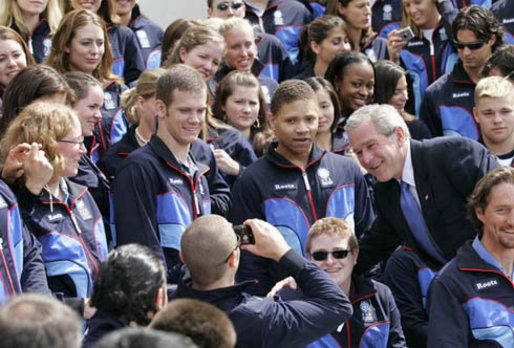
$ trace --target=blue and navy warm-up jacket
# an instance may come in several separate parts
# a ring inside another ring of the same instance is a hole
[[[136,2],[132,10],[132,17],[128,26],[136,35],[144,61],[146,70],[160,67],[162,52],[161,47],[162,45],[163,29],[157,24],[141,14],[139,6]]]

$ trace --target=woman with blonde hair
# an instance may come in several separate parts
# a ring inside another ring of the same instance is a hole
[[[92,75],[103,84],[104,92],[104,103],[102,109],[102,119],[95,132],[93,140],[88,146],[88,150],[95,162],[111,145],[119,140],[126,133],[127,124],[123,116],[121,105],[120,95],[127,88],[119,77],[113,73],[111,68],[113,60],[111,53],[109,41],[104,21],[93,12],[86,10],[75,10],[66,14],[63,19],[53,38],[51,52],[46,63],[62,73],[73,71],[80,71]]]
[[[42,63],[49,53],[51,44],[51,37],[55,32],[62,17],[62,13],[59,6],[58,0],[45,0],[36,2],[27,0],[4,0],[0,2],[0,25],[9,26],[21,35],[23,39],[27,42],[31,52],[37,63]]]
[[[155,107],[156,95],[156,84],[159,77],[163,75],[166,70],[162,68],[148,69],[142,73],[137,82],[136,86],[124,92],[121,97],[126,119],[131,125],[126,133],[119,142],[112,146],[103,156],[98,163],[99,167],[108,178],[114,178],[116,169],[119,165],[131,152],[144,145],[148,142],[155,131],[155,119],[156,111]]]
[[[107,254],[106,238],[101,214],[87,188],[72,182],[67,178],[76,176],[79,166],[78,161],[85,151],[80,123],[75,113],[68,106],[44,102],[39,102],[28,105],[10,125],[0,145],[2,162],[6,158],[10,150],[21,144],[32,144],[27,154],[24,168],[25,172],[30,171],[29,163],[48,161],[47,166],[40,166],[38,171],[39,175],[31,180],[26,180],[25,174],[12,185],[13,190],[17,196],[23,219],[42,244],[42,255],[46,270],[49,287],[57,296],[72,299],[65,301],[77,308],[83,307],[92,290],[92,286],[100,264]],[[87,317],[91,314],[83,313]]]

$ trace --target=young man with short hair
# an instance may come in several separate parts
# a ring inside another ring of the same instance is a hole
[[[331,217],[327,217],[317,221],[309,231],[306,244],[306,251],[310,260],[326,272],[352,302],[354,312],[351,318],[337,329],[308,348],[323,347],[359,346],[380,347],[406,347],[405,340],[400,321],[400,313],[390,290],[386,285],[371,279],[352,273],[358,258],[359,248],[357,239],[351,227],[344,220]]]
[[[479,128],[474,121],[473,114],[475,85],[481,79],[481,71],[488,58],[492,55],[494,51],[504,43],[505,36],[501,25],[490,10],[479,6],[473,5],[460,10],[452,23],[452,33],[455,47],[459,55],[459,59],[451,72],[442,76],[427,88],[421,106],[420,117],[428,126],[433,136],[461,136],[470,138],[477,141],[480,136]]]
[[[481,79],[475,88],[475,106],[473,109],[474,116],[476,121],[480,126],[482,134],[482,141],[492,154],[496,156],[499,162],[503,166],[512,166],[514,155],[514,88],[513,84],[504,78],[496,76]]]
[[[207,109],[207,89],[202,77],[197,71],[184,65],[177,65],[167,70],[158,80],[156,93],[157,115],[159,123],[157,133],[153,135],[148,144],[131,153],[122,163],[117,171],[113,186],[113,196],[117,246],[132,243],[138,243],[149,246],[161,256],[169,272],[180,265],[178,254],[181,236],[186,227],[199,216],[211,213],[211,200],[208,183],[205,175],[210,171],[217,171],[216,167],[208,167],[196,161],[190,150],[191,144],[196,141],[203,126]],[[168,282],[174,282],[174,276],[168,273]]]
[[[429,326],[428,347],[512,347],[514,320],[514,285],[513,281],[514,245],[514,168],[508,168],[498,168],[490,172],[479,181],[470,197],[468,205],[468,215],[478,234],[473,241],[469,241],[458,250],[457,255],[439,273],[430,286],[428,301],[429,315]]]
[[[232,219],[234,223],[241,223],[249,218],[259,218],[267,221],[279,229],[290,246],[299,253],[304,255],[305,243],[310,226],[318,219],[327,216],[343,217],[356,230],[358,235],[367,230],[373,220],[374,215],[366,184],[358,165],[350,159],[321,149],[314,142],[318,126],[319,109],[314,91],[306,82],[298,80],[288,80],[279,86],[272,98],[270,121],[278,142],[272,143],[266,155],[254,163],[238,179],[233,188],[234,205],[232,211]],[[238,274],[239,280],[256,279],[260,282],[255,293],[264,296],[275,283],[285,278],[276,268],[276,263],[244,252]]]

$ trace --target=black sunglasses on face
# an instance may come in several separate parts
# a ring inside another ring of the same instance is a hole
[[[485,45],[486,42],[480,41],[468,43],[462,43],[455,41],[454,40],[454,45],[456,48],[461,50],[467,47],[471,50],[477,50],[481,48]]]
[[[228,6],[232,7],[233,10],[236,10],[240,8],[243,4],[241,1],[236,1],[231,3],[227,2],[222,2],[220,3],[216,6],[218,10],[223,11],[227,10],[230,7]]]
[[[333,258],[338,259],[343,259],[347,257],[348,253],[352,252],[350,251],[352,250],[337,250],[330,252],[322,251],[318,251],[314,252],[311,254],[312,258],[316,261],[324,261],[328,258],[328,254],[332,254]]]

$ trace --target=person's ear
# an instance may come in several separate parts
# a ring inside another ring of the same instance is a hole
[[[475,207],[474,209],[476,217],[483,223],[485,223],[485,213],[483,208],[479,207]]]
[[[269,116],[269,121],[272,129],[274,132],[275,128],[276,116],[274,114],[270,113]]]
[[[317,55],[319,54],[320,46],[319,44],[314,41],[311,41],[310,43],[310,47],[313,52]]]
[[[338,1],[337,9],[337,13],[342,17],[344,17],[345,9],[342,3]]]
[[[182,64],[185,61],[187,53],[186,49],[184,47],[180,47],[179,50],[179,57]]]
[[[476,106],[474,106],[473,109],[473,114],[474,118],[477,123],[480,123],[477,110]]]
[[[159,119],[164,119],[166,116],[166,108],[167,108],[165,104],[162,100],[158,99],[156,99],[155,103],[157,115]]]
[[[396,137],[399,143],[399,144],[403,144],[406,142],[407,138],[406,133],[403,127],[396,127],[394,130]]]
[[[494,45],[496,41],[496,36],[497,35],[493,34],[488,42],[488,44],[492,49],[493,44]]]

